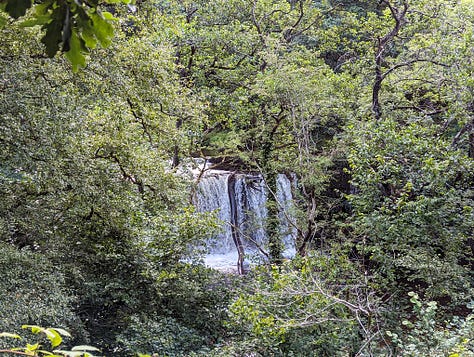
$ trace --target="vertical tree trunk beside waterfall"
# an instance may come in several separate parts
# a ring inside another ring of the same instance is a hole
[[[235,173],[232,173],[228,178],[228,194],[229,198],[231,215],[230,214],[231,223],[230,221],[231,227],[232,237],[234,242],[237,249],[238,255],[237,267],[239,274],[245,274],[244,265],[245,253],[243,244],[240,236],[240,232],[238,222],[237,211],[238,213],[237,207],[235,191],[236,180]]]
[[[268,239],[268,245],[270,260],[274,263],[279,263],[282,259],[283,248],[282,237],[280,231],[280,221],[278,216],[279,210],[279,202],[276,194],[277,190],[277,174],[272,172],[266,178],[266,184],[269,191],[267,201],[267,218],[265,224],[266,231]]]

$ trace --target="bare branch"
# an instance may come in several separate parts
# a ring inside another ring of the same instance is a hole
[[[441,62],[428,59],[423,59],[419,58],[421,59],[415,59],[397,64],[393,66],[384,73],[382,75],[382,80],[384,79],[391,73],[397,69],[404,67],[406,67],[418,62],[426,62],[440,66],[445,67],[449,67],[449,65],[442,63]]]
[[[136,121],[140,123],[142,127],[142,129],[149,141],[151,146],[154,147],[154,142],[150,132],[149,131],[147,125],[144,120],[143,117],[139,116],[134,107],[130,98],[127,98],[127,102],[129,106],[130,110]]]

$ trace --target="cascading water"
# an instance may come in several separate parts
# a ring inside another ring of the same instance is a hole
[[[291,181],[286,175],[280,174],[277,178],[277,191],[276,193],[278,202],[281,206],[279,212],[280,229],[285,249],[284,254],[283,252],[284,257],[289,258],[293,257],[296,253],[296,247],[295,240],[297,234],[295,220],[292,211],[293,198],[292,189],[295,185],[296,175],[293,176]]]
[[[256,251],[265,244],[266,235],[265,234],[264,223],[267,215],[267,211],[265,206],[266,202],[267,194],[262,178],[258,176],[242,175],[237,175],[235,193],[237,205],[237,228],[242,241],[246,250]]]
[[[227,183],[228,179],[228,172],[215,172],[207,174],[199,183],[197,195],[197,206],[199,211],[206,212],[217,211],[217,216],[220,221],[224,223],[221,228],[221,232],[209,239],[208,244],[210,251],[219,254],[227,253],[234,248],[234,243],[232,239],[230,223],[231,219],[230,218],[231,211],[230,204],[228,197],[228,187]]]
[[[260,175],[255,175],[216,170],[208,170],[199,180],[196,201],[197,209],[202,212],[218,210],[217,216],[223,224],[220,233],[209,238],[207,246],[209,253],[205,259],[206,265],[220,269],[228,269],[235,267],[244,254],[246,261],[260,261],[265,260],[267,239],[264,226],[267,214],[266,203],[268,194],[276,194],[281,209],[279,213],[281,232],[285,248],[284,256],[289,257],[294,256],[295,248],[294,240],[295,232],[291,223],[292,185],[287,176],[282,174],[278,175],[276,193],[269,193],[263,179]]]

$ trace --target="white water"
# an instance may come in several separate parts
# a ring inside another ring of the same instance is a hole
[[[297,232],[296,231],[296,222],[292,210],[293,201],[292,188],[295,184],[290,181],[286,175],[280,174],[277,179],[277,197],[280,207],[279,215],[280,227],[281,232],[285,249],[282,255],[286,258],[291,258],[295,256],[296,252],[296,247],[295,240]]]
[[[222,223],[221,232],[214,237],[210,237],[207,244],[210,252],[217,254],[225,254],[233,251],[237,254],[236,248],[232,238],[230,223],[230,216],[231,212],[230,203],[228,196],[228,188],[227,181],[230,173],[226,171],[221,171],[213,170],[203,176],[199,182],[197,193],[197,207],[200,212],[206,212],[217,211],[217,217]]]
[[[237,206],[237,217],[239,234],[243,243],[245,251],[249,253],[254,252],[264,245],[266,240],[266,236],[264,227],[264,223],[267,216],[266,202],[267,194],[263,180],[260,176],[254,176],[241,174],[236,177],[235,193]]]
[[[208,240],[207,246],[209,253],[205,258],[206,265],[220,270],[233,271],[236,267],[238,256],[237,248],[232,237],[231,222],[232,215],[228,187],[228,179],[232,172],[217,170],[209,170],[199,179],[196,201],[198,211],[217,211],[219,220],[223,222],[221,232]],[[244,248],[246,262],[256,263],[266,259],[262,251],[267,252],[267,238],[264,227],[265,219],[267,215],[266,202],[269,193],[261,176],[238,173],[235,177],[235,196],[237,215],[237,229]],[[279,215],[281,226],[281,232],[285,248],[284,256],[289,258],[295,255],[295,230],[288,220],[292,220],[291,209],[292,201],[291,182],[285,175],[279,174],[277,181],[277,190],[276,195],[281,209]]]

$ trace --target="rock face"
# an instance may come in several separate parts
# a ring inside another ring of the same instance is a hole
[[[208,245],[209,254],[206,258],[206,264],[219,269],[228,270],[235,266],[242,274],[248,264],[261,262],[266,260],[268,238],[264,228],[267,215],[266,202],[269,194],[276,194],[280,207],[280,232],[285,248],[285,256],[290,257],[294,255],[295,249],[295,233],[291,223],[292,187],[292,182],[285,174],[278,175],[277,192],[269,192],[261,175],[240,173],[221,170],[209,170],[200,177],[196,196],[196,204],[199,211],[217,211],[219,220],[223,223],[221,233],[209,238]]]

